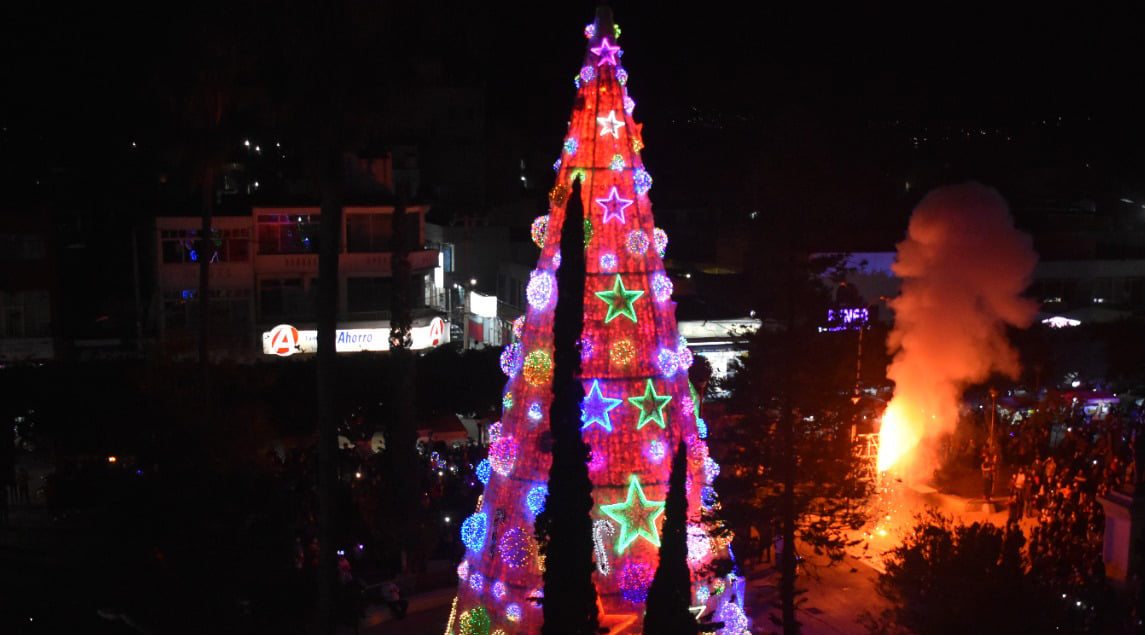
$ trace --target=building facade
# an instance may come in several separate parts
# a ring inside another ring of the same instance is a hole
[[[260,356],[313,352],[305,343],[315,326],[318,288],[319,207],[254,207],[250,215],[213,218],[210,254],[210,337],[212,357],[256,360]],[[380,329],[388,330],[393,290],[392,253],[393,206],[349,206],[343,209],[338,281],[338,336],[351,345],[338,351],[384,350]],[[174,358],[194,354],[197,338],[200,257],[198,217],[163,217],[156,219],[157,264],[160,305],[158,331],[163,352]],[[437,345],[449,341],[447,324],[442,321],[445,298],[442,286],[441,255],[437,249],[418,248],[409,254],[413,281],[411,300],[415,331],[420,326],[446,327],[444,336],[427,340]],[[297,332],[295,346],[267,348],[269,339],[276,326],[289,325]],[[425,206],[408,207],[409,220],[416,219],[417,245],[425,245]]]
[[[0,363],[49,360],[56,358],[58,330],[54,326],[54,315],[57,310],[57,282],[54,262],[50,255],[50,243],[46,226],[36,221],[11,216],[0,228]]]

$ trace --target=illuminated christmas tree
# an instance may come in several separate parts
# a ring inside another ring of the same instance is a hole
[[[563,149],[554,166],[557,176],[549,197],[549,213],[535,220],[531,234],[541,253],[527,286],[528,312],[514,326],[514,341],[502,352],[501,367],[508,376],[501,421],[490,427],[490,454],[477,471],[487,487],[476,511],[460,525],[467,552],[457,571],[461,582],[445,635],[503,635],[540,632],[543,611],[533,599],[542,597],[542,562],[534,536],[534,521],[546,504],[551,442],[548,421],[552,396],[554,310],[558,302],[556,276],[561,260],[560,234],[573,181],[579,180],[585,219],[584,333],[580,342],[585,397],[582,403],[582,437],[592,450],[588,471],[593,484],[593,530],[600,626],[614,633],[641,633],[646,595],[656,569],[673,450],[683,440],[687,449],[687,558],[692,580],[693,612],[726,623],[722,635],[747,634],[749,624],[742,610],[744,581],[733,573],[717,577],[710,563],[732,559],[726,533],[714,534],[710,513],[719,506],[712,484],[720,469],[708,455],[706,425],[700,416],[699,397],[687,379],[693,356],[677,329],[672,283],[662,264],[668,236],[654,224],[649,196],[652,181],[639,156],[644,144],[618,42],[620,31],[605,8],[585,30],[588,43],[584,64],[574,79],[577,93]]]

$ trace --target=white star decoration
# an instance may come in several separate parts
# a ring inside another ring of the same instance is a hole
[[[612,135],[614,138],[618,138],[618,130],[626,124],[621,120],[616,119],[615,110],[610,110],[607,117],[597,117],[597,121],[601,125],[600,136]]]

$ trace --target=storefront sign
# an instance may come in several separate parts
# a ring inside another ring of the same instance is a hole
[[[317,353],[317,330],[299,330],[290,325],[284,324],[275,327],[271,330],[262,334],[263,354],[285,357],[295,354]],[[377,352],[389,350],[390,327],[359,329],[338,329],[335,338],[337,353],[364,352]],[[435,316],[428,324],[412,327],[412,349],[417,350],[436,347],[449,341],[449,330],[445,320]]]

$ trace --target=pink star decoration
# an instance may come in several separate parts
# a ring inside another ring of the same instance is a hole
[[[607,64],[617,66],[616,54],[620,51],[620,47],[611,45],[605,36],[601,41],[600,45],[596,47],[590,48],[591,52],[598,56],[599,60],[597,65],[599,66]]]
[[[629,199],[620,198],[617,186],[613,186],[610,191],[608,197],[595,199],[595,203],[601,206],[604,211],[604,217],[603,222],[606,223],[613,219],[618,219],[622,225],[626,222],[624,213],[626,208],[630,206],[634,201]]]

